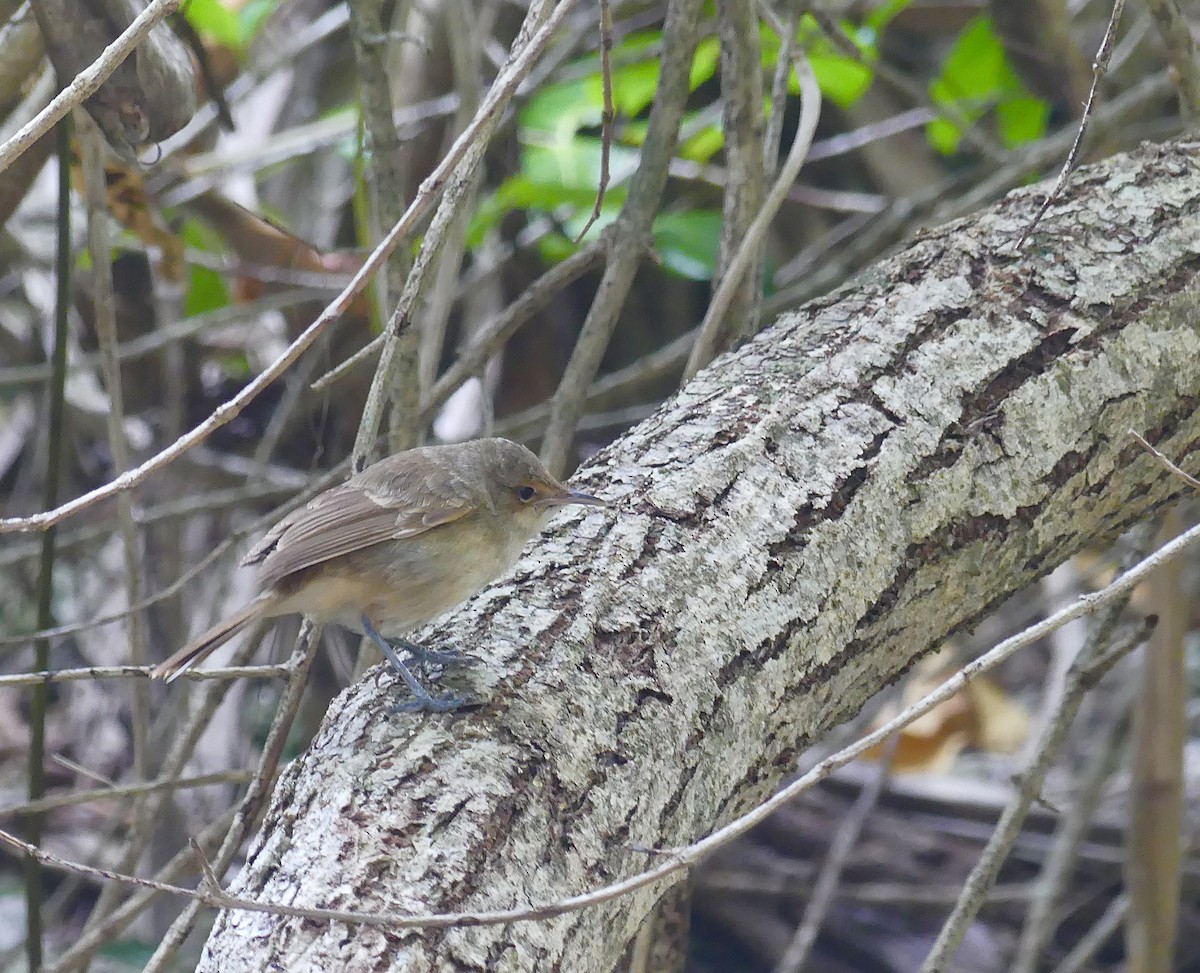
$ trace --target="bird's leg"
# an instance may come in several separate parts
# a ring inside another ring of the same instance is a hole
[[[429,665],[442,666],[452,666],[462,662],[462,654],[457,650],[430,650],[417,643],[402,637],[398,637],[389,640],[392,645],[403,649],[413,657],[418,666],[424,667]]]
[[[388,660],[393,669],[405,683],[414,698],[399,704],[394,708],[398,711],[421,712],[445,712],[459,708],[466,702],[462,697],[433,697],[419,682],[400,658],[393,647],[377,630],[365,612],[362,617],[363,631],[380,649]]]

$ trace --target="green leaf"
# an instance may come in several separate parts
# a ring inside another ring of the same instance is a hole
[[[1002,141],[1007,148],[1011,148],[1041,139],[1046,133],[1050,115],[1050,106],[1047,101],[1033,97],[1016,97],[999,105],[997,109],[997,122]]]
[[[243,30],[237,14],[227,8],[217,0],[192,0],[183,7],[185,16],[198,33],[211,37],[219,43],[231,48],[242,49],[244,42]]]
[[[715,274],[722,222],[721,212],[714,210],[689,210],[661,214],[653,220],[652,231],[655,247],[667,269],[684,278],[701,281],[711,280]]]
[[[864,95],[871,85],[874,75],[870,67],[848,56],[835,54],[813,54],[808,57],[823,95],[842,108],[850,107]],[[799,94],[799,84],[793,72],[789,82],[789,92]]]
[[[660,72],[658,61],[647,61],[615,68],[612,73],[613,95],[614,107],[618,113],[627,118],[632,118],[642,113],[652,102],[656,94]],[[591,79],[595,96],[602,110],[603,100],[602,78],[598,75]]]
[[[724,146],[723,130],[720,125],[712,124],[703,127],[688,138],[679,146],[678,155],[682,158],[701,163],[706,162]]]
[[[1049,106],[1029,92],[1007,59],[1003,46],[995,34],[989,17],[981,15],[974,18],[963,28],[944,61],[940,75],[930,83],[930,93],[935,105],[954,106],[966,123],[973,124],[994,108],[1002,142],[1009,146],[1036,139],[1044,133],[1049,114]],[[958,121],[942,118],[927,125],[927,137],[937,150],[948,155],[958,150],[963,133]]]
[[[601,210],[593,222],[592,215],[594,211],[594,199],[591,207],[579,209],[563,223],[573,248],[578,249],[575,240],[579,238],[580,244],[590,242],[597,238],[603,229],[615,222],[621,210],[621,206],[610,203],[606,194]]]
[[[691,69],[689,81],[689,90],[694,91],[701,85],[710,80],[715,76],[719,60],[719,39],[714,36],[710,36],[701,39],[697,46]]]
[[[602,144],[599,138],[580,136],[567,141],[528,145],[523,148],[521,174],[540,190],[552,195],[563,189],[569,194],[579,190],[593,194],[599,186],[602,161]],[[614,144],[610,150],[609,167],[609,187],[614,187],[628,179],[636,169],[640,155],[637,150]],[[565,199],[552,199],[551,204],[556,205]]]
[[[224,277],[212,269],[193,265],[189,269],[189,282],[184,303],[185,318],[228,306],[231,299]],[[187,245],[206,252],[221,253],[220,238],[205,226],[195,220],[189,220],[184,223],[181,235]]]
[[[532,96],[521,111],[520,122],[522,127],[544,132],[573,133],[584,127],[600,126],[603,109],[603,84],[597,55],[574,61],[573,68],[587,72],[571,80],[544,87]],[[614,109],[624,118],[635,118],[648,108],[657,92],[660,68],[656,51],[662,41],[660,32],[647,30],[626,38],[614,48],[612,78]],[[705,38],[698,46],[691,72],[692,90],[714,76],[719,58],[719,45],[716,38]]]
[[[525,129],[566,137],[573,134],[584,126],[595,126],[600,124],[603,107],[598,86],[588,83],[592,80],[586,77],[571,81],[547,86],[533,96],[522,110],[519,119],[520,126]]]
[[[615,137],[625,146],[639,146],[643,145],[649,129],[649,122],[637,121],[626,121],[619,124]]]
[[[573,240],[558,232],[552,232],[543,236],[538,242],[539,253],[544,263],[548,265],[559,263],[571,256],[580,249]]]
[[[798,44],[806,52],[823,95],[841,107],[849,107],[859,100],[868,89],[873,80],[874,74],[870,64],[844,53],[825,36],[814,18],[807,14],[800,23],[797,34]],[[853,39],[868,63],[877,57],[874,32],[862,30],[852,23],[846,22],[842,26]],[[778,35],[764,27],[761,38],[764,68],[773,71],[778,63],[780,44]],[[794,71],[790,71],[788,77],[788,92],[794,95],[799,94],[800,88]]]
[[[477,207],[467,234],[467,247],[479,246],[486,234],[512,211],[529,210],[548,213],[566,205],[582,215],[579,229],[594,207],[600,176],[601,144],[599,139],[581,136],[560,144],[524,146],[521,171],[503,182],[494,192],[483,198]],[[638,151],[614,144],[610,156],[610,177],[604,204],[604,213],[616,213],[624,202],[627,190],[620,183],[628,177],[637,165]],[[605,216],[596,225],[602,226],[608,221]]]
[[[938,118],[926,124],[926,136],[931,145],[939,152],[944,155],[952,155],[957,151],[962,138],[962,129],[956,124],[944,118]]]
[[[880,35],[896,16],[909,6],[912,0],[886,0],[869,12],[863,26]]]
[[[965,26],[944,61],[938,87],[942,97],[964,99],[972,98],[983,99],[996,96],[1003,91],[1007,66],[1002,45],[994,33],[990,18],[981,15],[974,18]]]
[[[601,170],[602,146],[596,132],[602,121],[603,91],[597,55],[575,61],[578,77],[545,87],[532,96],[518,115],[522,151],[520,171],[479,201],[468,232],[468,246],[475,247],[506,216],[515,211],[556,212],[567,234],[581,230],[590,217],[595,203]],[[661,31],[643,31],[626,37],[613,49],[613,104],[621,120],[617,127],[619,142],[611,147],[609,184],[600,216],[588,233],[594,234],[615,218],[626,197],[624,182],[635,171],[646,132],[645,112],[657,92],[660,70],[658,57],[662,42]],[[705,162],[724,145],[720,126],[698,124],[680,151],[683,157]],[[719,40],[709,36],[699,42],[689,78],[693,89],[715,77],[719,61]],[[539,244],[546,259],[561,259],[576,249],[574,243],[552,233]],[[711,277],[711,270],[690,265],[691,271]]]

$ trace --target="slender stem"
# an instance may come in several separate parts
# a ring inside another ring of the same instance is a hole
[[[57,125],[56,136],[59,174],[56,261],[57,290],[48,423],[47,468],[43,489],[42,506],[48,510],[57,504],[63,454],[67,330],[71,292],[70,185],[70,122],[65,118]],[[49,687],[44,684],[33,688],[30,705],[30,744],[28,770],[28,797],[33,802],[45,795],[45,727]],[[43,927],[41,909],[41,870],[38,861],[27,859],[25,870],[27,929],[26,951],[30,973],[40,970],[43,957]],[[37,621],[39,630],[52,626],[53,569],[55,553],[56,531],[52,528],[43,533],[40,552],[37,598]],[[45,824],[44,814],[30,814],[25,830],[30,843],[40,846]],[[35,642],[35,671],[46,671],[49,667],[50,640],[43,638]]]
[[[103,133],[81,109],[75,121],[75,138],[83,174],[83,194],[87,216],[87,243],[92,262],[94,326],[102,356],[101,371],[108,400],[106,431],[114,474],[121,475],[129,466],[120,365],[117,358],[118,339],[112,261],[112,241],[109,227],[104,164],[105,143]],[[117,525],[122,548],[127,605],[135,606],[141,602],[141,575],[138,534],[130,491],[116,496]],[[131,768],[135,781],[149,779],[150,702],[148,681],[139,680],[128,683],[130,694]],[[143,854],[151,839],[154,822],[143,793],[133,797],[128,841],[123,860],[132,866]],[[131,664],[145,665],[149,657],[143,613],[131,607],[125,620]],[[89,926],[114,908],[121,893],[114,885],[102,889],[89,918]]]

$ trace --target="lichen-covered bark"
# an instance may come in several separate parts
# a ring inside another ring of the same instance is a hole
[[[432,631],[430,644],[456,643],[481,659],[456,683],[486,701],[467,714],[425,717],[391,714],[392,682],[378,671],[337,699],[311,749],[287,770],[235,891],[268,900],[335,908],[411,912],[508,907],[571,895],[638,871],[653,861],[637,846],[677,847],[707,833],[778,786],[798,752],[931,648],[1090,542],[1114,538],[1180,488],[1127,437],[1136,428],[1172,457],[1186,457],[1200,435],[1200,170],[1192,143],[1122,156],[1079,173],[1022,254],[1010,250],[1037,201],[1033,190],[1016,193],[988,212],[935,231],[834,295],[812,303],[713,365],[654,416],[597,457],[578,479],[623,506],[562,517],[509,575]],[[609,970],[661,888],[545,923],[401,933],[232,912],[220,916],[200,968],[207,971],[562,970],[578,973]]]

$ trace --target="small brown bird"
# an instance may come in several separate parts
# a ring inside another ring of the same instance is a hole
[[[150,672],[152,677],[171,681],[258,619],[300,613],[323,623],[336,623],[372,638],[407,685],[415,700],[403,708],[442,711],[456,707],[462,700],[433,698],[404,665],[389,639],[419,658],[439,656],[401,638],[408,632],[467,599],[508,568],[557,507],[569,504],[606,505],[602,500],[567,488],[550,474],[529,449],[505,439],[494,438],[449,445],[411,449],[383,459],[281,519],[243,559],[242,565],[258,565],[259,595],[239,611],[202,634]]]

